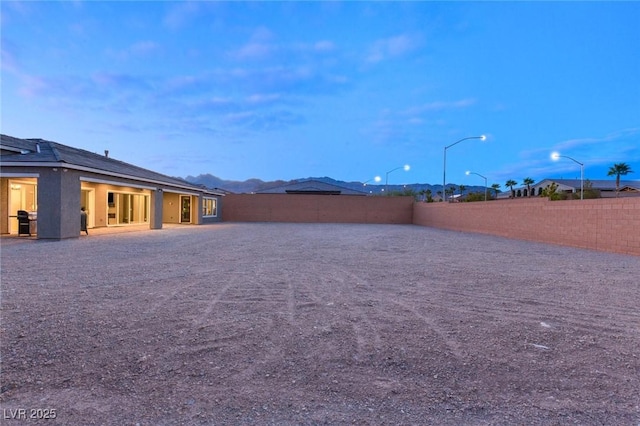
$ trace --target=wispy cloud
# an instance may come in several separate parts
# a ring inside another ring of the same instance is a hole
[[[2,9],[7,8],[11,11],[21,16],[29,16],[35,13],[33,8],[31,2],[17,1],[11,1],[9,2],[2,2]],[[11,13],[2,13],[0,16],[0,21],[3,25],[7,23],[7,19],[10,19]]]
[[[162,23],[168,28],[172,30],[178,30],[188,25],[200,11],[200,2],[196,1],[186,1],[184,2],[174,3],[165,15]]]
[[[313,49],[318,52],[329,52],[335,50],[335,45],[333,42],[326,40],[322,40],[313,44]]]
[[[23,74],[21,76],[21,81],[22,85],[18,89],[18,93],[22,96],[26,98],[35,98],[48,90],[50,86],[49,79],[36,76],[31,76]]]
[[[389,108],[382,110],[379,114],[376,120],[372,122],[368,129],[362,132],[370,136],[379,143],[385,143],[394,139],[411,140],[416,139],[423,139],[425,136],[417,136],[428,128],[432,131],[436,128],[442,127],[446,125],[449,118],[447,114],[452,113],[472,107],[477,101],[472,98],[465,98],[454,101],[434,101],[401,109],[397,111]]]
[[[156,52],[160,49],[160,45],[156,42],[145,40],[147,41],[140,41],[133,44],[129,47],[128,51],[131,55],[138,56],[145,56]]]
[[[417,37],[406,34],[402,34],[384,39],[380,39],[376,41],[369,47],[367,56],[366,57],[366,62],[371,63],[376,63],[401,56],[416,49],[420,43]]]
[[[216,73],[216,78],[250,91],[255,92],[288,93],[295,93],[299,96],[321,93],[334,93],[347,87],[351,81],[344,75],[335,73],[305,65],[296,66],[277,66],[248,69],[223,70]]]
[[[261,26],[254,30],[249,40],[244,44],[237,48],[230,51],[229,53],[231,57],[241,61],[262,60],[271,58],[280,48],[275,41],[275,36],[267,27]]]
[[[613,132],[601,137],[594,137],[574,139],[563,141],[552,146],[552,150],[559,152],[563,155],[570,156],[581,162],[585,163],[585,167],[602,166],[608,166],[615,162],[640,162],[640,128],[629,128]]]
[[[579,165],[568,159],[561,161],[552,161],[550,153],[555,152],[571,157],[584,164],[586,178],[597,179],[606,179],[606,173],[602,171],[616,162],[640,163],[640,128],[630,128],[613,132],[601,137],[594,137],[578,138],[562,141],[547,147],[542,147],[530,150],[523,150],[519,152],[518,160],[495,172],[496,176],[505,179],[517,178],[524,174],[540,179],[561,174],[573,177],[579,177],[580,171]]]
[[[264,27],[259,27],[245,44],[229,50],[228,55],[238,61],[260,61],[271,60],[278,61],[286,58],[288,62],[294,62],[315,64],[317,59],[323,59],[326,55],[337,51],[336,44],[329,40],[321,40],[314,42],[297,42],[283,43],[277,42],[276,37],[270,30]]]
[[[130,74],[123,74],[102,72],[84,76],[71,75],[61,76],[47,76],[20,74],[20,85],[16,91],[22,97],[37,101],[48,108],[61,108],[81,111],[92,110],[106,110],[125,113],[130,112],[142,101],[148,98],[155,85],[151,79]]]
[[[400,113],[404,115],[416,115],[433,112],[439,112],[447,110],[451,110],[464,109],[472,106],[476,104],[476,100],[472,98],[467,98],[454,101],[433,101],[421,105],[410,107]]]
[[[276,46],[271,44],[258,42],[251,42],[244,45],[234,52],[233,56],[241,60],[252,60],[268,58],[277,48]]]
[[[639,140],[640,138],[640,128],[629,128],[613,132],[602,137],[579,138],[567,140],[554,145],[553,149],[560,151],[578,151],[596,146],[601,148],[603,144],[607,145],[609,149],[618,147],[624,149],[630,143],[636,146],[640,146]]]
[[[253,94],[247,97],[246,101],[251,104],[265,104],[272,103],[281,99],[282,97],[279,93],[273,93],[265,94],[259,93],[257,94]]]
[[[3,39],[0,45],[0,65],[2,69],[10,72],[15,74],[19,72],[19,68],[16,56],[16,48],[14,44],[7,40]]]
[[[161,51],[161,46],[156,42],[148,40],[141,41],[138,41],[130,45],[123,49],[118,50],[110,49],[106,50],[108,55],[119,60],[124,60],[141,58],[145,58],[158,53]]]
[[[150,82],[149,78],[133,74],[125,73],[119,73],[99,72],[91,75],[91,81],[97,85],[97,89],[101,91],[107,91],[113,89],[120,91],[127,91],[131,90],[142,91],[148,91],[154,89],[154,85]]]
[[[255,131],[268,131],[279,130],[294,125],[302,124],[306,121],[302,115],[286,110],[267,111],[263,112],[253,110],[229,114],[225,116],[223,122],[227,125],[232,125],[241,127]]]

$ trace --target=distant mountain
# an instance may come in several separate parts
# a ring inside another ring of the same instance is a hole
[[[215,189],[237,193],[249,193],[256,192],[273,187],[282,186],[291,183],[304,180],[315,180],[342,187],[348,188],[353,190],[367,192],[373,194],[380,194],[385,192],[385,185],[377,184],[373,185],[355,181],[348,182],[333,179],[329,177],[313,177],[297,179],[289,181],[282,180],[270,181],[263,181],[259,179],[251,179],[244,181],[239,181],[225,180],[210,174],[202,174],[197,176],[188,176],[184,179],[192,184],[201,185],[211,189]],[[434,197],[441,189],[443,185],[437,185],[414,183],[415,184],[397,185],[388,185],[386,191],[393,192],[408,190],[412,190],[417,193],[424,190],[431,190]],[[484,191],[484,187],[480,186],[466,186],[465,192],[479,192]]]
[[[273,186],[283,185],[289,182],[281,180],[268,182],[257,179],[251,179],[243,181],[224,180],[210,174],[203,174],[196,176],[188,176],[184,179],[191,183],[204,186],[211,189],[219,189],[235,193],[249,193],[254,192]]]

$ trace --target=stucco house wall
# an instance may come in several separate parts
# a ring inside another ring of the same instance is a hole
[[[8,179],[0,179],[0,234],[9,234],[9,221],[11,220],[8,202],[4,201],[9,199],[9,183]]]
[[[180,219],[180,198],[179,194],[175,193],[165,192],[163,197],[162,218],[163,223],[168,223],[170,224],[179,223]]]

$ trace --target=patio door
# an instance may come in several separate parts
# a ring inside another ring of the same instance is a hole
[[[10,234],[18,234],[18,226],[17,214],[18,210],[23,210],[32,213],[37,211],[37,181],[34,179],[26,179],[22,180],[9,180],[9,194],[8,204],[9,228],[8,230]]]
[[[81,188],[81,207],[85,207],[86,213],[87,211],[88,228],[95,228],[95,193],[94,189],[87,189]]]
[[[191,197],[189,196],[181,196],[181,223],[191,223]]]

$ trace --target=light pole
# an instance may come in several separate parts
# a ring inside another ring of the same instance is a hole
[[[580,165],[581,171],[581,184],[580,199],[583,200],[584,184],[584,164],[571,157],[563,155],[561,155],[557,152],[553,152],[550,157],[555,161],[559,159],[560,158],[566,158],[571,160]]]
[[[410,166],[407,164],[403,165],[405,166],[401,166],[393,169],[387,172],[386,171],[385,190],[388,196],[388,175],[392,172],[396,170],[403,169],[406,171],[408,171],[410,170]]]
[[[380,176],[376,176],[373,178],[368,180],[363,183],[363,187],[366,187],[368,183],[369,182],[373,180],[374,182],[379,183],[381,181],[381,177]],[[369,192],[370,193],[372,193],[371,189]]]
[[[483,141],[486,139],[486,135],[480,135],[482,136],[478,136],[466,137],[457,141],[454,143],[444,147],[444,154],[443,177],[443,186],[442,191],[443,199],[446,203],[446,193],[445,189],[446,183],[446,159],[447,149],[452,147],[457,144],[463,141],[470,139],[479,139]]]
[[[377,183],[381,181],[381,177],[380,176],[376,176],[373,178],[368,180],[363,183],[363,186],[365,186],[369,183],[367,182],[375,181]]]
[[[487,178],[481,174],[469,171],[465,171],[467,176],[473,174],[479,176],[484,179],[485,185],[485,195],[484,200],[486,203],[487,199],[487,193],[488,189],[487,184]]]

